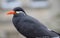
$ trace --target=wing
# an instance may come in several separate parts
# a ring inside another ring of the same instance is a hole
[[[41,24],[37,22],[34,21],[36,20],[27,19],[23,19],[25,20],[20,20],[18,24],[17,25],[18,29],[17,27],[18,31],[27,36],[39,36],[48,35],[47,32],[48,34],[47,28]]]
[[[27,17],[23,18],[20,20],[18,22],[15,26],[19,32],[26,36],[37,37],[44,36],[48,35],[46,36],[52,36],[51,33],[45,26],[35,19],[30,17],[26,18]]]

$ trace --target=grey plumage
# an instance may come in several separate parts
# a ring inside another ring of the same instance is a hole
[[[17,14],[13,16],[13,20],[12,20],[14,25],[19,32],[28,38],[34,38],[38,37],[41,38],[39,37],[45,38],[44,36],[48,36],[46,38],[49,37],[49,38],[54,37],[58,37],[58,34],[57,34],[53,32],[48,30],[48,28],[44,26],[44,25],[34,18],[30,16],[25,14],[26,13],[19,13],[21,14]]]

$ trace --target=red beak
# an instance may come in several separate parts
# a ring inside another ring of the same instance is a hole
[[[7,15],[14,14],[16,14],[15,11],[11,11],[7,12]]]

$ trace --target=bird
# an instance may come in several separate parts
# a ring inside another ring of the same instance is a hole
[[[19,7],[15,7],[15,8],[8,12],[7,14],[9,15],[13,14],[13,16],[12,20],[13,24],[19,33],[20,33],[27,38],[43,38],[43,37],[48,36],[50,38],[59,38],[59,35],[54,32],[48,30],[48,29],[45,25],[35,18],[31,16],[28,15],[23,8]],[[46,37],[46,38],[47,38],[48,37]]]

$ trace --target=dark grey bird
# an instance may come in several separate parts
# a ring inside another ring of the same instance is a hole
[[[26,14],[26,13],[22,8],[18,7],[15,8],[7,14],[13,14],[13,18],[12,21],[17,30],[23,35],[28,38],[59,38],[59,35],[54,32],[47,30],[49,29],[45,26],[43,25],[45,24],[43,24],[36,19]]]

